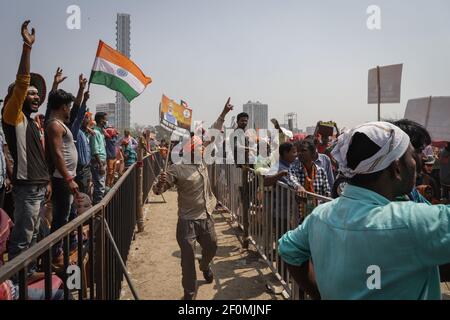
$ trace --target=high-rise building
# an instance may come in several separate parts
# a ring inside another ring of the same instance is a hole
[[[250,129],[268,129],[268,104],[263,104],[258,101],[254,102],[249,101],[249,102],[243,105],[243,111],[247,113],[249,116],[247,128]]]
[[[130,14],[117,13],[116,30],[116,49],[121,53],[130,59],[130,52],[131,54],[130,45],[131,31],[130,18]],[[116,118],[116,126],[122,133],[124,129],[130,128],[130,103],[125,99],[121,93],[116,93],[116,110],[115,114]]]
[[[104,104],[97,104],[96,107],[96,112],[104,112],[108,114],[108,123],[115,127],[118,128],[117,124],[116,109],[116,104],[114,103],[106,103]]]

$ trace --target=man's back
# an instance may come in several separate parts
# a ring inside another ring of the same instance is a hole
[[[450,207],[440,206],[432,206],[410,202],[392,202],[376,193],[350,185],[345,188],[342,197],[318,207],[304,222],[301,226],[280,240],[280,253],[289,264],[298,265],[312,257],[318,287],[323,299],[440,299],[440,289],[439,274],[437,266],[450,261]]]

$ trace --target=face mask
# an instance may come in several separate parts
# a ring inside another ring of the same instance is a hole
[[[103,128],[106,128],[104,129],[108,128],[108,122],[107,120],[103,126]]]

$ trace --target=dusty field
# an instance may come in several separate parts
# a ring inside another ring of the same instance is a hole
[[[145,206],[145,231],[137,235],[132,245],[127,265],[130,275],[140,299],[157,300],[176,300],[181,299],[183,292],[181,281],[180,252],[176,241],[175,234],[177,219],[177,211],[176,192],[169,191],[164,195],[168,203],[152,203]],[[213,262],[212,268],[215,275],[215,281],[211,284],[206,284],[200,271],[197,272],[199,288],[197,299],[209,300],[214,299],[220,300],[255,299],[267,300],[272,299],[283,299],[282,295],[267,292],[266,287],[268,283],[275,285],[276,292],[281,292],[281,287],[264,263],[254,251],[246,251],[241,249],[242,247],[236,235],[237,230],[230,227],[225,218],[218,214],[214,215],[219,247],[217,254]],[[121,299],[133,299],[128,286],[124,280]],[[442,284],[443,299],[450,300],[450,285]],[[157,202],[163,199],[159,196],[152,196],[151,201]],[[201,252],[199,246],[197,252]]]
[[[175,236],[177,217],[177,209],[176,192],[169,192],[164,194],[167,204],[153,203],[145,206],[145,231],[137,235],[132,245],[127,265],[136,290],[141,299],[161,299],[176,300],[181,299],[183,292],[181,280],[180,252]],[[197,299],[208,300],[215,299],[219,300],[240,299],[260,299],[264,300],[275,299],[283,299],[282,295],[267,292],[266,284],[269,283],[277,285],[277,281],[265,264],[254,251],[244,251],[235,233],[236,230],[231,228],[224,217],[219,214],[214,216],[219,248],[212,265],[216,281],[207,285],[197,265],[198,283],[199,287]],[[125,281],[121,299],[129,299],[133,298]],[[153,196],[150,201],[162,201],[161,196]],[[200,253],[201,248],[197,247],[197,252]]]

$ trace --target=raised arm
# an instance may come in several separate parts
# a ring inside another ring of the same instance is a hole
[[[67,77],[68,76],[63,76],[63,69],[59,67],[58,66],[56,73],[55,71],[54,80],[52,86],[52,90],[50,91],[56,91],[58,88],[59,84],[63,82]]]
[[[229,97],[221,113],[217,119],[213,124],[211,127],[211,129],[221,130],[225,121],[225,117],[229,112],[233,110],[233,106],[230,102],[231,98]],[[214,141],[207,141],[203,143],[205,148]]]
[[[79,74],[79,87],[78,92],[72,107],[70,114],[70,126],[72,126],[74,122],[77,118],[79,111],[83,98],[83,94],[87,83],[87,79],[83,77],[83,74]]]
[[[23,40],[23,46],[22,53],[15,84],[12,93],[8,93],[8,99],[4,107],[3,121],[10,125],[16,125],[21,122],[23,117],[22,110],[27,94],[28,89],[30,82],[30,60],[32,47],[35,41],[35,30],[33,27],[31,33],[28,30],[28,26],[31,20],[26,20],[21,27],[21,33]]]
[[[80,108],[78,108],[78,112],[76,115],[76,117],[71,126],[71,131],[75,139],[77,139],[78,133],[81,127],[82,123],[84,119],[87,108],[87,102],[90,98],[89,91],[84,92],[84,98]]]
[[[80,74],[79,77],[79,87],[78,92],[76,98],[74,102],[74,105],[80,106],[83,98],[83,94],[87,84],[87,78],[84,78],[83,74]]]

